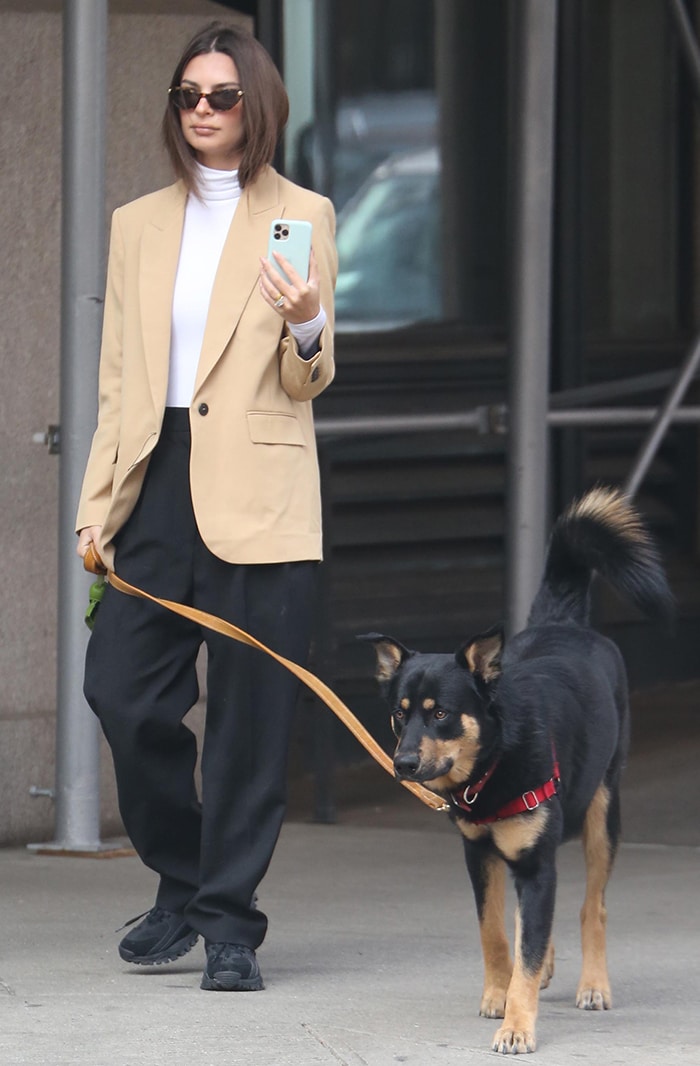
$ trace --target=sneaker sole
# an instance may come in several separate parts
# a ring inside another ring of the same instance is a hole
[[[262,976],[245,979],[241,979],[237,973],[231,972],[221,972],[210,978],[205,971],[202,977],[200,988],[204,990],[223,991],[255,991],[265,989]]]
[[[141,956],[137,956],[119,947],[118,951],[121,958],[126,962],[137,965],[160,965],[175,961],[188,953],[197,943],[200,935],[196,932],[192,932],[188,936],[177,941],[166,950],[156,954],[148,954]]]

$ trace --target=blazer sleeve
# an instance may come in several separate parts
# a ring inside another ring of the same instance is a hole
[[[114,473],[118,449],[121,412],[122,340],[124,273],[124,242],[118,210],[113,213],[107,272],[98,389],[98,419],[86,467],[76,521],[77,531],[87,526],[103,524],[111,500]]]
[[[280,347],[280,375],[282,388],[292,399],[301,401],[314,399],[332,382],[335,373],[334,350],[334,292],[338,266],[335,238],[335,213],[331,200],[319,197],[320,207],[313,221],[313,248],[320,276],[320,298],[328,319],[321,333],[318,351],[309,358],[302,360],[296,342],[289,331],[285,328]]]

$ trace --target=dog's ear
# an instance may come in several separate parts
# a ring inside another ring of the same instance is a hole
[[[356,639],[372,643],[375,649],[377,659],[376,680],[381,683],[385,683],[391,680],[401,665],[415,653],[409,650],[394,638],[377,633],[359,634]]]
[[[470,639],[456,654],[456,658],[459,665],[466,666],[476,679],[488,684],[494,681],[501,675],[501,656],[505,641],[504,630],[501,625],[496,625],[486,632]]]

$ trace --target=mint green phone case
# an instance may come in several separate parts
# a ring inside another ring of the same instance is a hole
[[[271,221],[267,257],[274,268],[278,270],[289,283],[290,280],[272,255],[273,251],[277,251],[287,259],[304,281],[308,279],[312,229],[311,223],[305,220],[287,219],[278,218]]]

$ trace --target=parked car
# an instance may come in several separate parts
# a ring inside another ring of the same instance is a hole
[[[337,231],[339,270],[336,288],[336,318],[340,329],[394,328],[414,322],[440,318],[442,313],[441,292],[440,219],[440,166],[438,149],[432,148],[391,156],[378,167],[339,213]]]
[[[342,97],[336,106],[333,129],[330,133],[332,143],[326,147],[331,156],[327,163],[332,173],[330,196],[339,211],[370,175],[388,156],[403,152],[412,152],[435,144],[438,133],[438,107],[436,93],[428,90],[404,90],[399,92],[380,92]],[[305,186],[318,189],[323,169],[321,162],[324,150],[321,123],[309,123],[298,135],[292,178]]]

